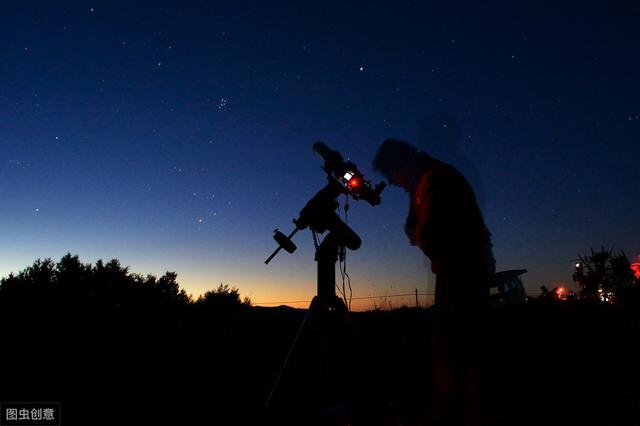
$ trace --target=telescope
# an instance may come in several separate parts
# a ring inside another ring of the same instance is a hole
[[[298,230],[310,229],[313,233],[317,268],[317,293],[314,297],[265,403],[266,407],[278,406],[277,401],[284,399],[286,386],[279,385],[295,378],[295,367],[289,367],[290,363],[300,362],[300,353],[308,342],[315,350],[307,354],[312,368],[306,381],[307,389],[311,390],[310,400],[321,406],[329,407],[333,405],[328,400],[338,396],[337,393],[345,391],[345,386],[336,387],[336,377],[342,377],[349,372],[330,373],[328,366],[334,364],[332,360],[342,357],[350,344],[356,343],[358,353],[365,353],[361,339],[347,314],[348,310],[345,304],[336,294],[335,265],[339,258],[341,262],[345,259],[346,249],[357,250],[361,244],[360,238],[336,212],[339,205],[337,198],[343,194],[356,200],[363,200],[374,206],[381,203],[380,195],[387,183],[381,182],[373,187],[354,163],[344,159],[337,150],[332,150],[322,142],[315,142],[312,149],[323,160],[322,169],[326,174],[328,183],[309,200],[294,220],[295,228],[288,236],[276,229],[273,236],[279,247],[264,261],[267,265],[282,248],[292,254],[297,248],[291,239]],[[289,395],[294,401],[300,398],[299,386],[289,386]],[[319,245],[315,234],[329,231]],[[282,405],[287,411],[292,407],[303,407],[296,402]],[[362,365],[369,365],[367,360],[362,360]],[[342,395],[341,398],[349,399],[350,395]]]

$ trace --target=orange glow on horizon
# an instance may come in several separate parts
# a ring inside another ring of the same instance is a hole
[[[315,274],[306,276],[300,274],[280,275],[268,278],[263,271],[254,272],[248,270],[246,275],[240,279],[234,278],[235,272],[223,270],[219,275],[211,275],[188,269],[182,276],[180,283],[183,288],[196,299],[207,291],[216,289],[221,282],[239,290],[241,300],[248,296],[254,306],[275,307],[282,305],[298,309],[307,309],[316,293]],[[386,287],[382,288],[372,285],[357,284],[353,289],[353,297],[351,301],[351,311],[386,310],[404,307],[416,307],[416,299],[414,293],[416,282],[412,281],[402,286]],[[433,293],[426,293],[428,289],[419,289],[418,304],[422,309],[433,304]],[[362,281],[375,282],[371,277],[365,277]],[[335,293],[340,297],[340,292],[337,288]]]

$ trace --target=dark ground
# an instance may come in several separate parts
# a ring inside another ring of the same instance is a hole
[[[0,309],[1,368],[0,373],[0,401],[61,401],[64,425],[86,424],[265,424],[273,421],[273,413],[265,412],[262,406],[306,311],[286,308],[240,308],[227,311],[200,313],[176,310],[171,315],[113,311],[99,306],[53,308],[46,300]],[[489,341],[490,355],[487,368],[491,379],[486,395],[492,424],[507,425],[577,424],[622,425],[640,424],[639,347],[640,316],[636,308],[621,306],[531,303],[520,307],[496,308],[491,312]],[[381,386],[391,407],[373,418],[382,424],[426,424],[426,411],[430,388],[430,353],[427,332],[431,314],[429,310],[401,309],[391,312],[351,313],[372,361],[370,370],[358,369],[364,363],[348,352],[335,361],[347,371],[359,371],[365,378],[334,377],[335,387],[327,391],[350,395],[361,404],[367,398],[349,393]],[[297,402],[314,393],[302,372],[297,372],[299,381],[286,381]],[[295,424],[313,423],[286,401],[285,395],[278,401],[284,412],[295,415]],[[372,418],[355,412],[352,424],[369,424]]]

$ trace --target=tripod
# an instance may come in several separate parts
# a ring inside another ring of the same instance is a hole
[[[313,229],[323,220],[331,230],[316,250],[315,257],[317,264],[317,293],[311,303],[266,400],[266,408],[286,410],[291,414],[309,416],[326,421],[344,417],[370,415],[371,407],[381,408],[381,393],[379,383],[373,381],[373,369],[369,355],[342,299],[337,296],[335,290],[335,265],[340,252],[347,248],[355,251],[360,245],[360,238],[333,210],[335,205],[326,201],[334,199],[331,182],[313,198],[301,213],[301,219],[294,221],[298,227],[308,217],[313,218],[309,226]]]

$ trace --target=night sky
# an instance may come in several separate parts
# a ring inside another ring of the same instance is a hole
[[[301,207],[326,183],[320,160],[311,150],[313,142],[321,139],[357,164],[375,183],[382,179],[370,166],[380,142],[389,137],[403,138],[460,169],[473,184],[492,236],[498,270],[526,267],[525,285],[535,295],[541,285],[571,284],[573,260],[593,246],[622,248],[631,257],[640,251],[640,196],[640,5],[605,2],[558,7],[555,1],[503,4],[400,2],[174,2],[132,2],[5,2],[0,15],[0,277],[19,271],[39,257],[58,259],[69,251],[86,262],[117,257],[134,272],[161,274],[166,270],[177,271],[180,284],[194,296],[225,282],[257,302],[308,300],[316,293],[313,245],[309,230],[296,234],[297,253],[280,253],[268,267],[263,262],[274,248],[273,229],[289,233]],[[381,206],[352,202],[348,223],[362,236],[363,245],[347,259],[355,297],[433,290],[433,276],[421,251],[410,245],[402,230],[409,202],[402,189],[386,188]],[[372,307],[372,300],[364,300],[359,307]]]

